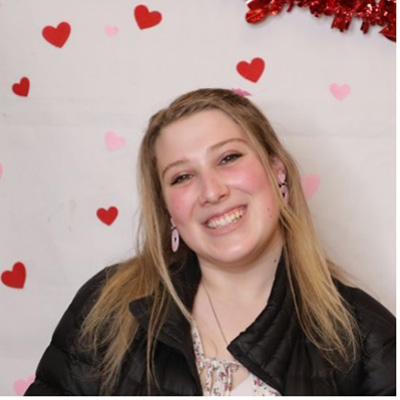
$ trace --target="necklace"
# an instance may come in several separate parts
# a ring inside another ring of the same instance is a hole
[[[218,317],[216,312],[210,295],[207,288],[204,280],[203,279],[203,284],[206,294],[208,298],[209,302],[211,308],[215,319],[220,332],[226,345],[227,346],[228,346],[228,342],[225,335]]]

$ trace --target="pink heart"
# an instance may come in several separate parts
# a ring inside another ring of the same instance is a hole
[[[237,89],[232,89],[233,92],[244,97],[251,95],[252,94],[248,92],[239,88]]]
[[[107,25],[106,24],[105,29],[106,35],[110,37],[114,36],[119,32],[119,28],[117,26]]]
[[[310,198],[315,192],[318,188],[320,184],[320,178],[318,175],[314,174],[310,174],[301,178],[303,190],[305,194],[306,198]]]
[[[124,146],[125,144],[125,138],[121,137],[119,137],[113,132],[107,132],[105,135],[105,140],[106,146],[109,151],[116,150]]]
[[[16,380],[13,385],[15,393],[19,396],[23,396],[26,391],[30,385],[34,382],[35,378],[35,375],[31,375],[25,380],[21,378]]]
[[[0,162],[0,179],[2,177],[3,173],[3,166]]]
[[[351,88],[350,86],[346,84],[342,85],[341,86],[335,83],[332,83],[330,86],[330,91],[335,98],[340,101],[344,100],[350,93]]]

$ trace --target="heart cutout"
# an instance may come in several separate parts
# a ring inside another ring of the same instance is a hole
[[[236,67],[239,74],[246,79],[247,79],[255,83],[257,82],[263,73],[265,67],[265,63],[263,59],[259,58],[254,58],[250,63],[243,61],[239,62]]]
[[[35,375],[31,375],[25,380],[21,378],[16,380],[13,385],[15,393],[19,396],[23,396],[30,385],[34,382],[35,378]]]
[[[301,178],[303,190],[306,197],[306,198],[310,198],[315,193],[318,188],[320,184],[320,178],[318,175],[314,174],[310,174]]]
[[[119,30],[118,26],[106,25],[104,29],[105,29],[106,35],[110,37],[115,36],[119,31]]]
[[[62,48],[68,39],[71,31],[71,26],[66,22],[61,22],[56,28],[52,26],[47,26],[42,30],[42,34],[46,41],[58,48]]]
[[[121,137],[119,137],[113,132],[107,132],[105,135],[105,142],[106,146],[109,151],[116,150],[124,146],[125,144],[125,138]]]
[[[244,97],[249,96],[252,94],[244,90],[238,88],[236,89],[232,89],[233,92],[239,95]]]
[[[140,29],[145,29],[153,27],[157,25],[161,22],[162,18],[162,14],[160,12],[156,11],[149,11],[147,7],[144,5],[138,5],[134,10],[134,16],[137,23]]]
[[[16,262],[18,263],[15,263],[12,270],[10,271],[4,271],[1,276],[1,281],[7,286],[12,288],[21,289],[23,288],[25,283],[26,277],[26,270],[24,264],[20,262]]]
[[[12,90],[16,95],[24,97],[27,97],[29,93],[30,86],[30,82],[28,78],[26,77],[22,77],[19,83],[15,83],[12,87]]]
[[[107,210],[103,208],[98,209],[97,212],[97,216],[103,223],[107,225],[111,225],[114,222],[118,215],[118,210],[116,207],[112,206]]]
[[[340,85],[334,83],[330,85],[329,89],[332,94],[337,100],[341,101],[343,100],[350,94],[351,88],[348,84]]]

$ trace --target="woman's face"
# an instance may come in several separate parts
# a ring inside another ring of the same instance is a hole
[[[157,139],[155,147],[158,171],[166,205],[182,239],[197,255],[201,264],[240,266],[259,261],[263,257],[271,250],[281,246],[281,238],[278,220],[279,210],[266,172],[258,156],[240,127],[221,110],[206,110],[181,119],[164,128]]]

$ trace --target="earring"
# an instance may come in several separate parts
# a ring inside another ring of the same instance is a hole
[[[278,176],[278,185],[280,189],[282,196],[287,203],[288,201],[288,190],[286,176],[284,173],[279,173]]]
[[[174,253],[177,252],[177,251],[179,247],[179,234],[174,222],[171,217],[171,231],[172,229],[171,236],[171,246],[172,250]]]

